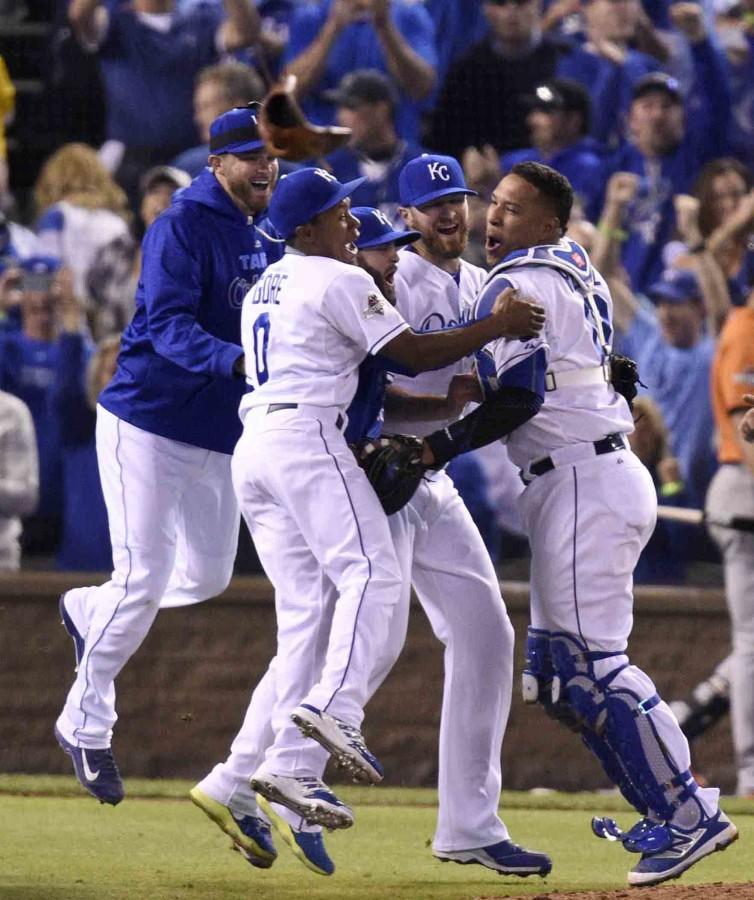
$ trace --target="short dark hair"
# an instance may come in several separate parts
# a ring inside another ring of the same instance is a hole
[[[563,234],[566,229],[569,221],[574,200],[573,188],[567,178],[549,166],[535,162],[522,162],[513,166],[508,173],[519,176],[535,187],[549,202],[558,219]]]

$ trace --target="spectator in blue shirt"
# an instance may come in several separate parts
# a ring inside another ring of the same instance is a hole
[[[400,99],[396,111],[397,133],[406,140],[415,141],[419,139],[420,118],[436,84],[437,55],[433,22],[423,5],[409,0],[314,0],[297,5],[290,22],[290,40],[284,56],[285,71],[298,78],[297,93],[310,120],[322,124],[331,124],[336,110],[324,93],[335,88],[346,73],[363,68],[377,69],[391,76]]]
[[[205,4],[186,11],[176,8],[175,0],[132,0],[128,4],[115,0],[71,0],[68,15],[73,31],[85,49],[98,52],[106,96],[106,138],[111,142],[109,155],[118,178],[131,198],[135,197],[140,175],[148,166],[169,162],[180,152],[194,145],[196,138],[192,116],[192,96],[195,75],[204,67],[216,61],[221,49],[227,51],[251,44],[259,33],[259,17],[255,7],[247,0],[223,0],[226,17],[218,6]]]
[[[638,191],[632,202],[626,207],[622,228],[625,235],[622,251],[622,260],[635,291],[644,291],[659,278],[663,268],[662,249],[672,236],[675,226],[673,195],[689,193],[699,171],[706,161],[722,154],[729,111],[728,81],[724,61],[706,36],[691,46],[696,69],[697,88],[685,104],[677,80],[661,73],[652,73],[639,80],[635,86],[628,121],[630,138],[608,163],[608,172],[630,172],[640,176]]]
[[[414,142],[399,138],[395,126],[395,110],[397,99],[389,79],[377,70],[357,70],[344,77],[338,89],[328,96],[336,103],[338,124],[351,129],[352,134],[347,145],[327,157],[328,168],[342,183],[361,177],[368,179],[352,194],[352,205],[378,208],[396,227],[403,228],[404,224],[398,212],[399,200],[398,176],[405,163],[422,153],[424,149]]]
[[[669,269],[648,291],[656,309],[642,305],[625,284],[610,282],[614,305],[614,321],[616,329],[616,348],[637,361],[641,378],[648,392],[657,404],[669,431],[671,453],[677,458],[690,505],[702,509],[707,488],[716,468],[716,457],[713,445],[714,425],[709,388],[711,364],[715,348],[714,339],[705,332],[706,311],[699,282],[691,270]]]
[[[506,173],[518,162],[532,161],[546,164],[567,176],[589,219],[597,220],[604,187],[604,165],[601,146],[589,136],[592,109],[589,94],[579,83],[564,78],[555,78],[543,83],[536,88],[528,103],[530,109],[526,119],[532,146],[505,154],[501,161],[502,172]],[[498,172],[495,184],[501,176]]]
[[[725,45],[731,71],[732,115],[730,121],[730,148],[732,153],[754,172],[754,0],[745,0],[737,5],[741,15],[745,17],[740,26],[726,28],[721,35],[723,44]]]
[[[25,520],[23,540],[25,552],[33,554],[49,554],[56,549],[60,534],[62,503],[62,478],[59,417],[51,399],[59,350],[55,317],[55,278],[59,261],[46,257],[31,257],[20,264],[22,272],[21,330],[5,332],[0,341],[0,388],[23,400],[31,414],[36,432],[40,482],[39,502],[35,515]]]
[[[593,114],[590,134],[603,144],[615,148],[619,141],[623,119],[631,103],[633,87],[642,76],[660,68],[657,60],[631,47],[631,42],[635,36],[641,9],[640,0],[587,0],[583,8],[586,26],[586,42],[561,58],[557,74],[562,77],[576,80],[588,90],[592,99]]]
[[[200,143],[185,150],[176,157],[171,165],[186,172],[194,179],[208,165],[209,145],[209,129],[211,124],[218,116],[234,107],[262,100],[265,94],[264,84],[256,71],[249,66],[237,61],[228,61],[201,69],[196,78],[193,97],[194,120]]]

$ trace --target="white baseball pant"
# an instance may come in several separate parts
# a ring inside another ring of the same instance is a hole
[[[78,746],[98,748],[109,747],[116,716],[114,679],[148,633],[164,596],[179,602],[204,600],[223,591],[231,578],[238,540],[239,514],[230,476],[230,456],[144,432],[98,406],[96,434],[98,463],[112,541],[114,569],[111,580],[100,586],[71,590],[65,600],[79,630],[86,635],[85,653],[57,724],[65,739]]]

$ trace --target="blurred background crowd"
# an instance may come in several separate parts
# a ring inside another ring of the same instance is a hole
[[[94,403],[112,373],[120,333],[129,320],[140,266],[140,238],[153,220],[207,163],[209,122],[226,109],[262,98],[268,85],[285,72],[297,75],[300,104],[312,121],[351,127],[351,143],[321,162],[342,180],[367,176],[352,203],[376,206],[398,224],[398,173],[406,161],[428,149],[461,159],[473,197],[467,259],[483,266],[485,212],[491,191],[507,168],[524,159],[545,162],[567,175],[579,197],[569,234],[584,245],[611,286],[615,304],[614,348],[637,359],[645,388],[636,404],[633,447],[653,474],[661,504],[700,508],[722,457],[710,384],[721,332],[737,309],[754,303],[754,0],[143,0],[0,0],[0,492],[0,564],[103,571],[111,566],[106,517],[94,454]],[[452,471],[496,562],[527,555],[515,512],[518,475],[494,446],[455,462]],[[654,583],[684,583],[719,558],[704,529],[662,521],[642,559],[636,579]],[[255,566],[250,548],[238,558],[241,571]]]

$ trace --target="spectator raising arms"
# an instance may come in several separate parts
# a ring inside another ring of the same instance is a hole
[[[68,15],[74,33],[87,50],[98,52],[106,96],[106,137],[112,143],[112,167],[131,198],[135,196],[140,175],[148,166],[169,162],[179,153],[195,144],[196,137],[192,115],[194,77],[202,68],[216,61],[220,50],[233,50],[252,43],[259,34],[259,16],[253,3],[248,0],[223,0],[226,18],[217,4],[202,4],[185,11],[177,8],[175,0],[133,0],[129,3],[104,3],[100,0],[71,0]]]
[[[284,56],[285,72],[298,76],[297,92],[307,115],[314,121],[324,124],[334,121],[334,108],[322,92],[336,87],[344,75],[356,69],[373,68],[390,75],[401,98],[396,110],[397,134],[408,140],[418,141],[420,115],[425,109],[436,80],[436,49],[433,23],[423,6],[410,0],[314,0],[297,6],[290,23],[290,42]]]

